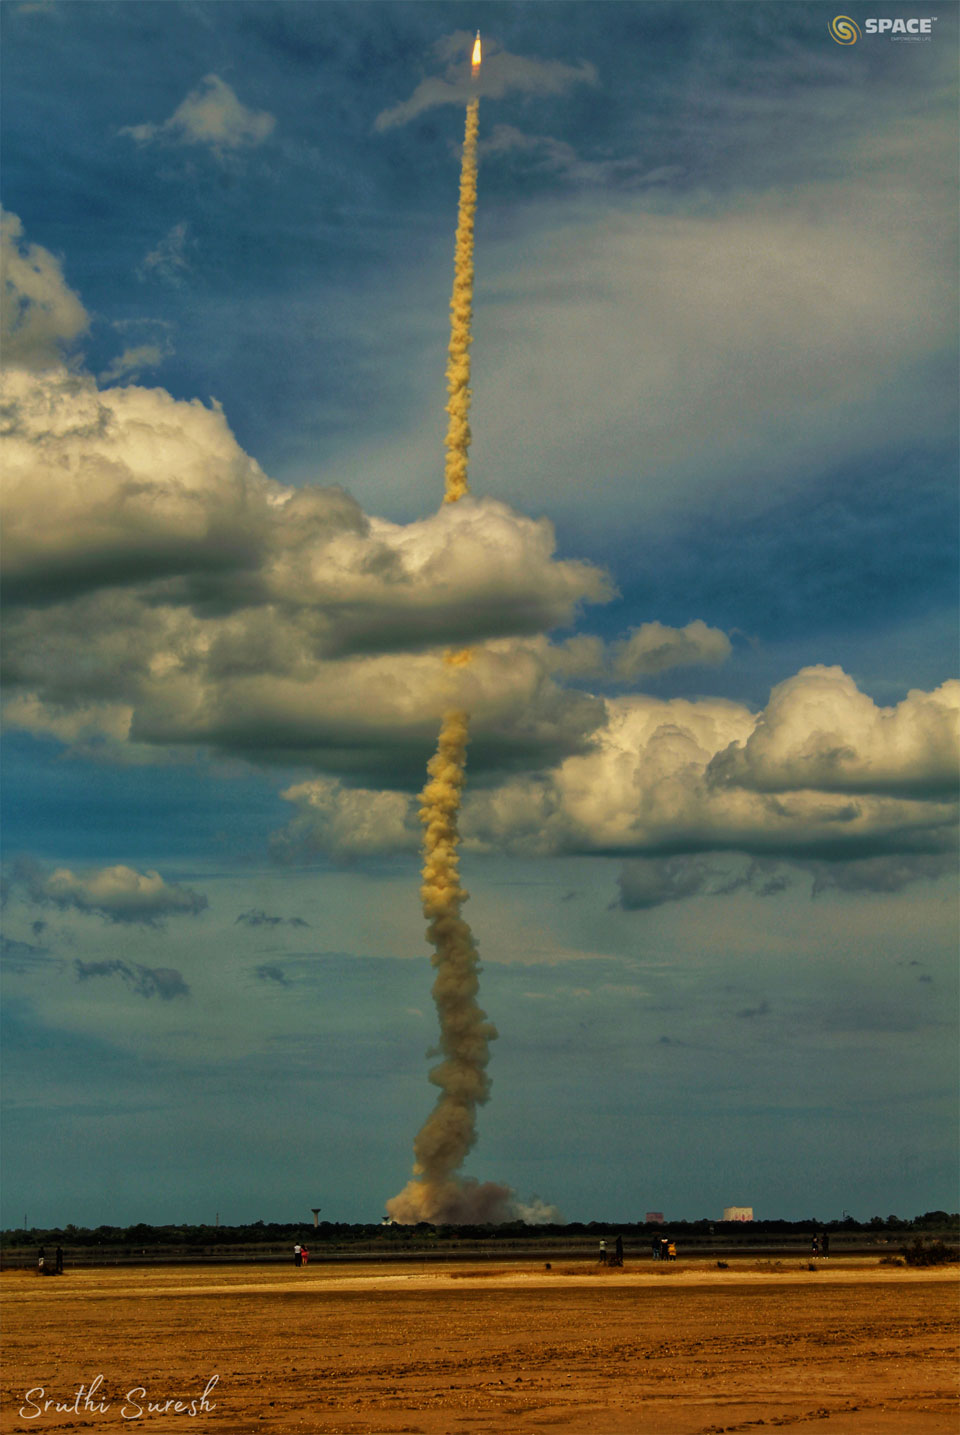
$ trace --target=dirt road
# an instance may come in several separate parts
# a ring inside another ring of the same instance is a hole
[[[3,1435],[35,1430],[109,1434],[126,1429],[213,1435],[498,1435],[555,1430],[568,1435],[708,1435],[781,1429],[841,1435],[954,1435],[958,1427],[957,1275],[955,1270],[914,1271],[854,1262],[773,1264],[744,1261],[724,1270],[698,1263],[620,1271],[582,1265],[414,1266],[245,1267],[82,1270],[51,1279],[20,1271],[3,1274],[5,1356],[0,1401]]]

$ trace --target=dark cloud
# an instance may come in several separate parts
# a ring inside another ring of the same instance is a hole
[[[309,923],[299,917],[288,918],[269,914],[261,909],[251,909],[250,911],[240,914],[235,920],[235,924],[242,924],[252,927],[258,927],[262,926],[273,927],[284,925],[295,927],[308,927]]]
[[[6,970],[23,973],[31,968],[45,963],[50,960],[48,948],[2,935],[0,939],[0,957]]]
[[[74,964],[76,976],[80,982],[99,977],[119,976],[137,995],[148,998],[157,995],[166,1001],[189,994],[189,988],[180,971],[170,968],[152,968],[118,959],[87,962],[77,959]]]
[[[265,982],[271,982],[281,986],[288,987],[293,985],[279,964],[262,964],[255,969],[255,973],[258,979]]]
[[[768,1015],[770,1010],[769,1003],[763,999],[757,1007],[749,1007],[739,1010],[736,1014],[737,1018],[748,1019],[754,1019]]]
[[[647,910],[665,903],[703,894],[711,881],[712,875],[706,864],[699,859],[677,858],[639,859],[624,866],[617,880],[620,888],[620,906],[630,910]]]
[[[736,872],[705,856],[679,856],[667,858],[641,858],[625,863],[617,880],[621,892],[617,904],[628,910],[647,910],[663,904],[700,896],[725,896],[744,890],[762,897],[776,896],[801,879],[812,878],[811,894],[814,898],[830,890],[852,893],[895,893],[916,882],[936,880],[956,870],[956,855],[953,851],[934,853],[902,853],[847,858],[838,850],[831,860],[802,858],[756,858]]]
[[[813,878],[812,894],[816,896],[831,889],[849,892],[894,893],[918,881],[933,881],[956,870],[957,860],[954,852],[903,854],[868,857],[845,862],[810,861],[797,863],[798,867],[810,873]]]
[[[704,857],[677,856],[665,858],[642,858],[625,863],[617,880],[620,891],[618,905],[628,910],[647,910],[666,903],[697,896],[725,896],[744,889],[763,897],[775,895],[789,886],[788,870],[770,858],[751,860],[745,870],[738,872],[717,866]]]

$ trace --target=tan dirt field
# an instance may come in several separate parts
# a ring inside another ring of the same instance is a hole
[[[957,1270],[902,1270],[850,1259],[819,1262],[732,1260],[727,1271],[706,1262],[629,1265],[622,1271],[568,1263],[379,1264],[78,1269],[56,1279],[16,1270],[3,1274],[5,1353],[0,1400],[3,1435],[35,1430],[111,1435],[121,1429],[220,1435],[499,1435],[554,1431],[561,1435],[712,1435],[782,1429],[840,1435],[955,1435],[958,1428]],[[179,1399],[197,1412],[151,1409]]]

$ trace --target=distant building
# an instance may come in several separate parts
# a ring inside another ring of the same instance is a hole
[[[727,1222],[731,1221],[750,1222],[754,1221],[754,1212],[752,1207],[739,1207],[736,1206],[724,1208],[723,1220]]]
[[[647,1211],[645,1218],[646,1224],[664,1224],[664,1216],[662,1212],[652,1211]]]

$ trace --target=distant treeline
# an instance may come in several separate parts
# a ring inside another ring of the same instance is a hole
[[[60,1228],[9,1228],[0,1233],[2,1248],[64,1244],[75,1247],[181,1246],[185,1248],[267,1244],[302,1239],[317,1247],[375,1241],[393,1244],[408,1242],[499,1239],[514,1236],[530,1241],[618,1233],[625,1237],[648,1238],[657,1227],[647,1222],[601,1222],[528,1225],[521,1221],[499,1224],[439,1226],[423,1223],[411,1226],[322,1222],[315,1228],[311,1221],[272,1223],[261,1221],[243,1225],[153,1225],[142,1223],[124,1227],[103,1225],[91,1229],[70,1224]],[[890,1231],[960,1232],[960,1214],[937,1210],[909,1219],[891,1215],[858,1222],[852,1217],[823,1222],[814,1218],[793,1222],[781,1220],[734,1221],[665,1221],[660,1229],[679,1236],[798,1235],[820,1231],[847,1233]]]

